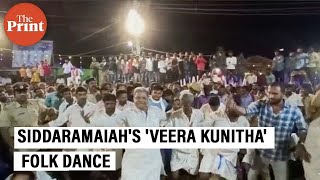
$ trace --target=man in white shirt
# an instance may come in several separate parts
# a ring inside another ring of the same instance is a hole
[[[158,83],[165,83],[166,74],[166,70],[167,66],[164,55],[161,55],[160,60],[158,62],[158,66],[160,74],[160,82]]]
[[[65,62],[62,67],[63,69],[65,84],[67,84],[67,77],[68,79],[71,75],[71,71],[73,66],[69,60],[65,60]]]
[[[153,60],[152,53],[148,53],[148,57],[146,59],[146,68],[148,81],[147,81],[149,85],[154,79],[153,64],[154,58]]]
[[[127,100],[127,95],[128,97],[127,91],[123,90],[117,90],[116,95],[117,99],[116,108],[117,111],[122,111],[133,108],[135,107],[133,103]]]
[[[63,97],[64,100],[63,101],[60,105],[58,111],[59,109],[59,113],[60,115],[63,114],[64,111],[69,107],[75,103],[76,103],[76,100],[73,96],[72,98],[72,94],[70,88],[66,87],[62,89]]]
[[[160,173],[164,171],[163,168],[162,159],[160,149],[126,149],[123,157],[122,164],[122,169],[121,180],[131,180],[138,177],[144,180],[160,180]],[[159,108],[148,106],[148,93],[146,89],[141,87],[135,89],[133,94],[135,107],[131,109],[126,110],[119,114],[118,122],[124,126],[131,127],[163,127],[168,123],[165,112],[161,111]]]
[[[228,58],[227,56],[226,61],[227,69],[230,70],[235,70],[236,68],[237,63],[237,59],[234,55],[233,57],[233,52],[231,51],[228,52]]]
[[[61,116],[59,114],[59,117],[55,120],[48,123],[47,125],[53,127],[58,127],[64,125],[66,122],[68,127],[86,127],[90,125],[86,122],[89,122],[89,118],[94,114],[96,106],[94,104],[87,101],[87,91],[88,90],[83,87],[78,87],[76,90],[76,96],[77,102],[66,109]]]
[[[257,83],[257,76],[253,73],[245,73],[244,81],[243,82],[243,86],[251,85]]]
[[[97,111],[95,113],[89,120],[90,120],[90,126],[97,127],[118,127],[122,125],[120,124],[119,124],[117,120],[119,112],[117,111],[116,110],[116,96],[112,94],[108,93],[103,96],[102,100],[104,104],[104,108]],[[122,156],[122,149],[101,149],[101,151],[115,151],[116,153],[116,171],[102,172],[100,172],[107,176],[106,179],[118,179],[120,176],[120,172]]]
[[[294,90],[295,89],[293,85],[288,85],[285,90],[285,94],[284,98],[285,100],[285,104],[288,105],[298,107],[303,107],[302,99],[300,95],[295,93]]]

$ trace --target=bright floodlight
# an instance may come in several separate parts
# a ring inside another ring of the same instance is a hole
[[[127,30],[130,34],[134,36],[138,36],[142,34],[143,33],[145,28],[143,19],[142,18],[138,13],[137,11],[132,9],[131,11],[130,9],[126,22],[126,26]]]
[[[133,46],[133,42],[132,41],[128,41],[128,46],[131,47]]]

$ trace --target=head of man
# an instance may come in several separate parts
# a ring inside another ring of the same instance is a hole
[[[279,55],[279,51],[277,50],[275,50],[274,53],[275,56],[278,56]]]
[[[35,173],[34,172],[26,171],[15,171],[11,177],[11,179],[9,180],[37,180],[37,177]]]
[[[113,90],[112,85],[111,83],[107,82],[105,83],[103,83],[100,88],[110,93],[112,93]]]
[[[283,90],[280,84],[276,83],[274,83],[268,86],[268,95],[269,103],[272,105],[276,105],[282,102],[283,98]]]
[[[162,97],[163,91],[163,87],[161,85],[157,84],[153,86],[151,90],[151,95],[152,99],[153,99],[157,101]]]
[[[16,101],[20,103],[24,103],[28,101],[27,100],[29,95],[29,88],[28,84],[24,83],[17,83],[16,85],[15,83],[14,89],[14,93]]]
[[[120,84],[117,84],[116,90],[118,91],[119,90],[125,90],[126,92],[127,88],[126,85],[122,83],[118,83]]]
[[[181,103],[180,99],[176,98],[177,99],[174,99],[172,107],[173,110],[175,111],[181,108]]]
[[[12,95],[13,93],[13,85],[11,83],[7,83],[6,85],[5,83],[5,90],[7,94]]]
[[[294,85],[288,84],[290,85],[287,85],[286,89],[285,87],[285,96],[286,96],[288,97],[292,95],[295,90],[295,89]]]
[[[220,106],[220,100],[218,96],[213,96],[209,98],[209,100],[208,104],[209,104],[212,111],[217,111]]]
[[[233,51],[228,51],[228,56],[231,57],[233,56]]]
[[[110,115],[114,114],[116,107],[116,96],[110,93],[106,93],[108,94],[103,95],[103,98],[102,99],[104,103],[105,108],[105,112],[109,115]]]
[[[170,103],[173,101],[174,93],[171,91],[173,90],[167,89],[163,91],[162,98],[166,100],[169,104]]]
[[[3,90],[1,91],[0,92],[0,102],[4,103],[7,102],[7,98],[4,90]]]
[[[311,92],[312,94],[312,85],[310,84],[303,84],[300,90],[300,94],[304,97],[308,96]]]
[[[98,90],[97,83],[95,80],[93,80],[89,82],[88,87],[90,90],[94,91]]]
[[[146,89],[142,87],[137,87],[139,88],[135,88],[133,94],[134,99],[134,103],[137,108],[141,110],[146,111],[148,107],[148,93]]]
[[[83,87],[78,87],[76,90],[76,98],[79,105],[85,105],[87,100],[87,89]]]
[[[45,95],[43,90],[39,87],[34,89],[34,93],[36,94],[36,97],[41,98],[45,98]]]
[[[118,90],[116,93],[116,97],[118,101],[119,104],[123,106],[127,103],[128,97],[127,91],[125,90]]]
[[[66,87],[62,89],[63,97],[67,102],[69,102],[73,100],[72,95],[71,89],[67,87]]]
[[[194,101],[194,95],[188,91],[183,92],[180,96],[180,99],[182,107],[187,108],[193,107],[192,106],[192,105]]]
[[[174,83],[172,89],[173,87],[173,92],[176,94],[180,92],[181,90],[181,86],[179,82],[176,82]]]
[[[211,91],[212,91],[213,88],[211,84],[206,84],[208,85],[203,85],[203,91],[205,96],[209,96]]]
[[[239,92],[240,96],[244,96],[248,94],[249,90],[248,92],[248,87],[247,86],[243,86],[241,87]]]
[[[57,96],[61,98],[63,97],[63,95],[62,91],[66,86],[62,84],[59,84],[57,87]]]

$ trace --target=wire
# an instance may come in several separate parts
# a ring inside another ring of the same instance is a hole
[[[85,40],[95,35],[96,34],[97,34],[105,30],[110,28],[111,27],[115,24],[119,22],[120,21],[115,21],[117,22],[114,22],[104,27],[99,30],[88,35],[84,37],[77,41],[75,42],[77,43],[81,41]]]
[[[193,11],[214,11],[231,12],[235,11],[236,12],[247,12],[264,11],[278,11],[295,10],[320,10],[320,7],[306,7],[288,8],[280,8],[262,9],[225,9],[221,8],[217,9],[207,8],[208,9],[204,8],[166,8],[168,7],[164,8],[160,7],[158,8],[153,8],[151,9],[158,10],[176,10]]]
[[[254,15],[261,16],[289,16],[306,15],[320,15],[320,12],[316,13],[312,12],[308,13],[303,12],[297,13],[299,12],[293,13],[243,13],[229,12],[231,13],[225,12],[207,12],[183,11],[172,11],[162,10],[158,10],[156,11],[160,11],[168,13],[185,14],[202,15],[210,15],[233,16],[256,16]]]
[[[118,46],[125,44],[127,44],[127,42],[121,42],[123,43],[114,44],[103,48],[94,50],[92,51],[82,53],[75,55],[71,55],[74,56],[79,56],[88,54],[101,51],[107,49]]]

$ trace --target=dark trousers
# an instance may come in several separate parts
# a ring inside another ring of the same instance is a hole
[[[274,77],[275,75],[276,82],[283,82],[284,80],[284,71],[273,71]]]

